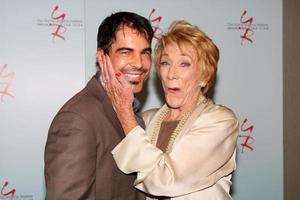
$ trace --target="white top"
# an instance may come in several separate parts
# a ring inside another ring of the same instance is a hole
[[[205,104],[202,104],[196,108],[187,121],[176,138],[171,151],[168,155],[150,143],[150,139],[155,125],[160,113],[167,106],[165,105],[159,110],[154,110],[146,111],[143,115],[147,129],[146,133],[141,127],[137,126],[118,144],[112,152],[115,160],[119,168],[125,173],[138,172],[137,178],[134,184],[135,187],[150,194],[160,196],[169,196],[173,200],[198,200],[202,199],[207,200],[223,200],[232,199],[229,193],[232,173],[236,166],[236,143],[238,136],[238,130],[239,124],[233,112],[224,106],[216,105],[209,99]]]

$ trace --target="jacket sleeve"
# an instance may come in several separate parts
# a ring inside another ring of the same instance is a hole
[[[233,115],[224,115],[222,116],[208,115],[198,118],[192,126],[191,130],[178,141],[169,154],[164,153],[151,144],[144,130],[137,126],[112,152],[115,160],[119,168],[126,173],[138,172],[138,177],[134,183],[137,188],[153,195],[164,196],[179,196],[203,189],[212,185],[221,178],[231,173],[235,168],[235,154],[236,142],[238,134],[238,122]]]
[[[96,146],[95,137],[92,133],[91,126],[81,117],[77,114],[70,112],[63,112],[56,116],[50,128],[45,150],[45,170],[46,192],[46,200],[55,200],[94,199],[94,192],[91,192],[93,183],[95,178],[96,154]]]

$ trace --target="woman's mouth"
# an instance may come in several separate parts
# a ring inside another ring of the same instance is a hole
[[[179,88],[175,87],[168,87],[168,92],[175,93],[177,93],[181,90]]]

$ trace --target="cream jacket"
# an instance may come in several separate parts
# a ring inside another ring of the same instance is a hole
[[[112,152],[115,160],[119,168],[125,173],[130,173],[137,172],[138,174],[134,184],[135,187],[147,193],[158,196],[169,196],[173,200],[223,200],[232,199],[229,193],[232,173],[236,167],[235,155],[238,132],[238,121],[232,111],[223,106],[215,105],[210,99],[206,103],[202,104],[195,109],[176,138],[171,151],[169,154],[163,152],[150,143],[151,134],[156,124],[159,114],[163,109],[146,111],[143,115],[147,129],[146,133],[141,127],[137,126],[118,144]]]

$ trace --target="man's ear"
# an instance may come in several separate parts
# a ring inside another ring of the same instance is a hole
[[[102,59],[104,55],[104,51],[102,49],[98,49],[97,52],[96,65],[98,68],[99,71],[100,69],[100,64],[102,61]]]
[[[98,49],[97,54],[97,59],[98,65],[100,61],[101,63],[103,56],[104,58],[104,54],[105,55],[103,50],[102,49]]]

